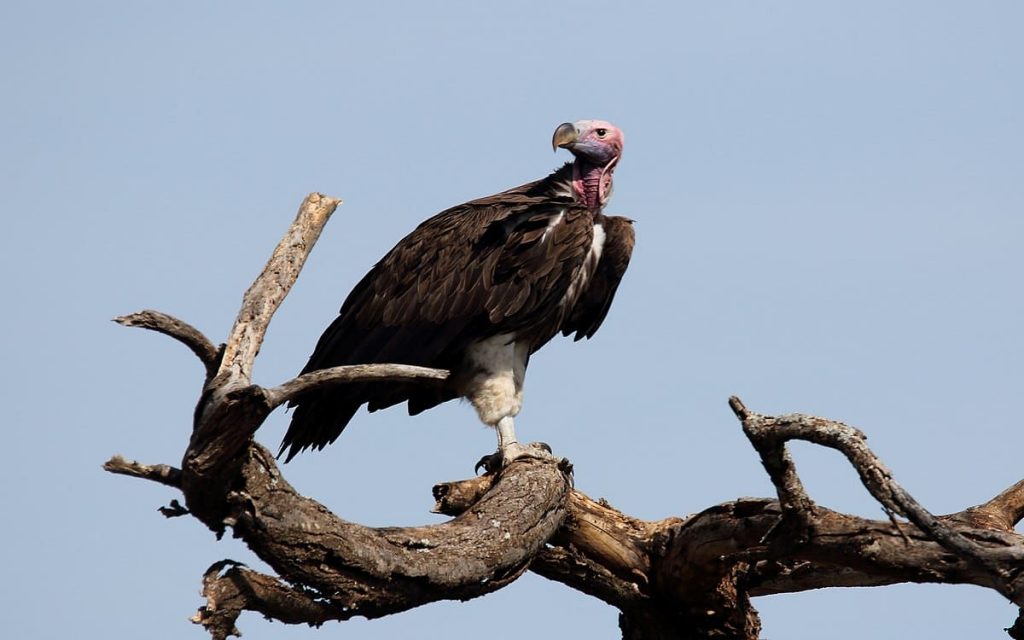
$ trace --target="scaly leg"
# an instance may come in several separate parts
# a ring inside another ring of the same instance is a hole
[[[502,457],[502,466],[505,466],[515,459],[524,455],[528,454],[528,450],[518,443],[514,428],[514,419],[510,416],[505,416],[499,420],[496,426],[498,437],[498,452]]]
[[[491,472],[506,466],[516,459],[523,457],[531,457],[544,460],[554,460],[561,461],[562,459],[552,455],[550,447],[546,443],[540,442],[530,443],[526,445],[519,444],[514,430],[514,420],[512,416],[505,416],[499,420],[495,427],[498,434],[498,452],[481,458],[476,465],[476,469],[484,468],[487,472]]]

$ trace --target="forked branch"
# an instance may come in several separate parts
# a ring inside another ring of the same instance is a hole
[[[1024,604],[1024,597],[1014,579],[1017,569],[1007,566],[1005,556],[977,543],[925,509],[894,479],[892,473],[870,449],[862,432],[843,423],[816,417],[797,414],[775,417],[765,416],[749,411],[738,398],[732,397],[729,404],[743,424],[745,432],[758,451],[778,491],[783,506],[792,505],[804,519],[810,518],[811,502],[798,486],[795,502],[793,485],[796,472],[791,460],[784,474],[772,474],[773,460],[789,457],[784,444],[790,440],[803,440],[837,450],[845,456],[857,472],[868,491],[887,511],[906,518],[932,540],[959,557],[972,563],[980,571],[989,575],[989,585],[1020,606]],[[1005,498],[995,497],[996,503],[1014,505],[1018,494],[1012,490]]]

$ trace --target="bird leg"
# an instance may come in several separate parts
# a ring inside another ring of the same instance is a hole
[[[514,429],[514,420],[512,416],[505,416],[499,420],[495,426],[498,436],[498,450],[493,454],[485,456],[478,461],[476,469],[484,468],[488,472],[495,471],[508,465],[516,459],[524,457],[531,457],[544,460],[562,460],[556,456],[552,455],[550,446],[542,442],[530,443],[526,445],[519,444]]]
[[[514,428],[514,419],[510,416],[505,416],[499,420],[496,426],[496,430],[498,435],[498,451],[506,455],[508,461],[521,454],[522,453],[512,456],[507,455],[523,448],[518,443]]]

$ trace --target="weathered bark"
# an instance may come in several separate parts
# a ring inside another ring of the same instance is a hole
[[[400,365],[361,365],[314,372],[267,389],[251,383],[252,367],[271,317],[283,300],[338,201],[312,193],[260,275],[247,292],[227,343],[218,348],[194,327],[160,312],[146,311],[116,319],[119,323],[159,331],[187,345],[205,366],[206,378],[181,466],[139,464],[116,455],[104,465],[108,471],[155,481],[180,490],[185,499],[160,510],[169,517],[191,514],[220,536],[229,528],[279,575],[270,577],[227,560],[212,565],[202,580],[205,603],[193,619],[218,639],[237,634],[235,621],[247,609],[284,622],[315,624],[357,616],[380,617],[440,599],[468,599],[499,589],[529,569],[619,608],[622,636],[628,640],[758,638],[761,624],[750,598],[832,586],[877,586],[905,582],[969,583],[994,589],[1019,606],[1024,606],[1021,572],[1024,562],[1024,539],[1012,529],[1024,515],[1024,479],[987,502],[947,516],[933,516],[899,486],[856,429],[827,419],[799,415],[768,417],[749,411],[736,397],[729,401],[776,488],[777,498],[746,498],[718,505],[688,517],[650,521],[638,520],[572,489],[570,465],[532,459],[518,460],[498,473],[434,486],[435,511],[455,517],[444,524],[424,527],[371,528],[341,520],[317,502],[296,493],[281,474],[272,455],[252,438],[272,409],[311,388],[371,379],[414,380],[433,385],[448,372]],[[817,506],[804,489],[786,445],[793,438],[840,450],[859,474],[864,485],[891,516],[887,521],[867,520]],[[1007,633],[1024,639],[1024,616]]]

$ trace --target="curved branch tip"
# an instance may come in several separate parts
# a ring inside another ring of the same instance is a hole
[[[113,318],[113,321],[123,326],[142,328],[158,332],[173,338],[188,347],[202,361],[209,379],[215,373],[219,363],[221,352],[202,332],[190,324],[165,313],[154,310],[144,310],[139,312]]]

